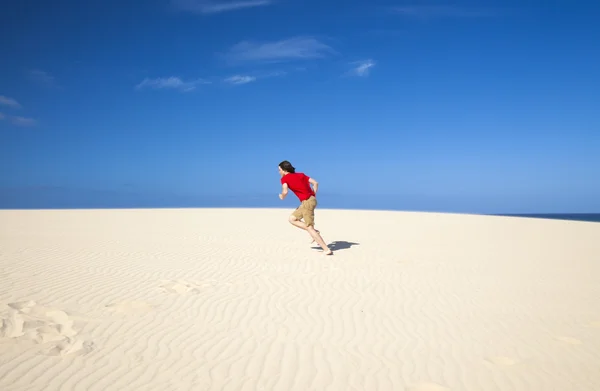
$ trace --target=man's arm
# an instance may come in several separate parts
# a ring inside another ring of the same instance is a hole
[[[316,196],[318,189],[318,182],[313,178],[309,178],[309,183],[313,185],[313,190]]]
[[[282,201],[287,196],[288,192],[288,184],[286,183],[285,182],[282,186],[282,191],[279,195],[279,197]]]

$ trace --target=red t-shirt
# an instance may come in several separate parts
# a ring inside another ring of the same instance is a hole
[[[302,201],[309,199],[311,196],[315,196],[314,192],[310,185],[309,181],[310,177],[309,177],[303,173],[288,173],[281,178],[281,182],[282,184],[286,183],[291,191]]]

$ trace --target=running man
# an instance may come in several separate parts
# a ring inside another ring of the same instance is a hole
[[[314,211],[317,206],[316,194],[318,190],[318,182],[303,173],[296,173],[295,169],[289,161],[284,161],[279,164],[279,172],[281,176],[282,192],[278,195],[281,200],[285,199],[289,189],[298,197],[301,203],[299,207],[290,215],[289,220],[291,224],[308,232],[313,239],[320,245],[323,250],[325,255],[332,255],[332,251],[328,247],[320,235],[319,231],[314,228]],[[311,187],[311,183],[314,189]]]

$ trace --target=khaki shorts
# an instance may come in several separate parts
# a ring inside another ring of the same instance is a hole
[[[308,226],[314,226],[314,211],[317,205],[317,201],[315,197],[311,196],[310,198],[301,202],[301,205],[291,214],[299,220],[303,219],[305,224]]]

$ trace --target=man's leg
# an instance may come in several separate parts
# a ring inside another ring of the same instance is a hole
[[[320,234],[319,231],[314,228],[314,211],[317,205],[316,198],[312,197],[306,202],[303,215],[308,232],[314,240],[321,246],[327,256],[332,254],[332,252],[327,246]]]
[[[311,225],[306,228],[309,233],[314,240],[320,245],[326,255],[330,255],[333,253],[332,252],[328,247],[321,236],[320,235],[314,228],[315,227]]]
[[[300,205],[289,217],[288,221],[293,225],[301,229],[306,230],[306,226],[303,222],[299,221],[301,220],[303,216],[303,212],[302,205]]]
[[[310,242],[311,244],[315,242],[315,239],[311,237],[311,242]],[[315,231],[320,234],[320,231],[315,228]]]
[[[299,220],[299,218],[293,214],[289,217],[288,221],[293,225],[304,230],[308,229],[307,228],[305,223]]]
[[[295,226],[301,229],[306,230],[307,230],[307,227],[305,223],[300,220],[294,215],[290,215],[289,220],[290,223]],[[314,239],[311,235],[311,244],[315,242],[315,237]],[[320,233],[320,231],[315,229],[316,233]]]
[[[317,241],[317,242],[321,247],[324,251],[326,255],[331,255],[332,251],[328,248],[322,237],[320,235],[319,231],[316,230],[313,225],[308,226],[303,222],[299,220],[292,214],[289,218],[289,222],[293,225],[304,230],[306,230],[313,239],[313,241]]]
[[[306,230],[306,224],[301,221],[303,217],[306,212],[304,208],[304,204],[302,202],[301,205],[291,214],[289,218],[289,222],[293,225],[304,230]]]

